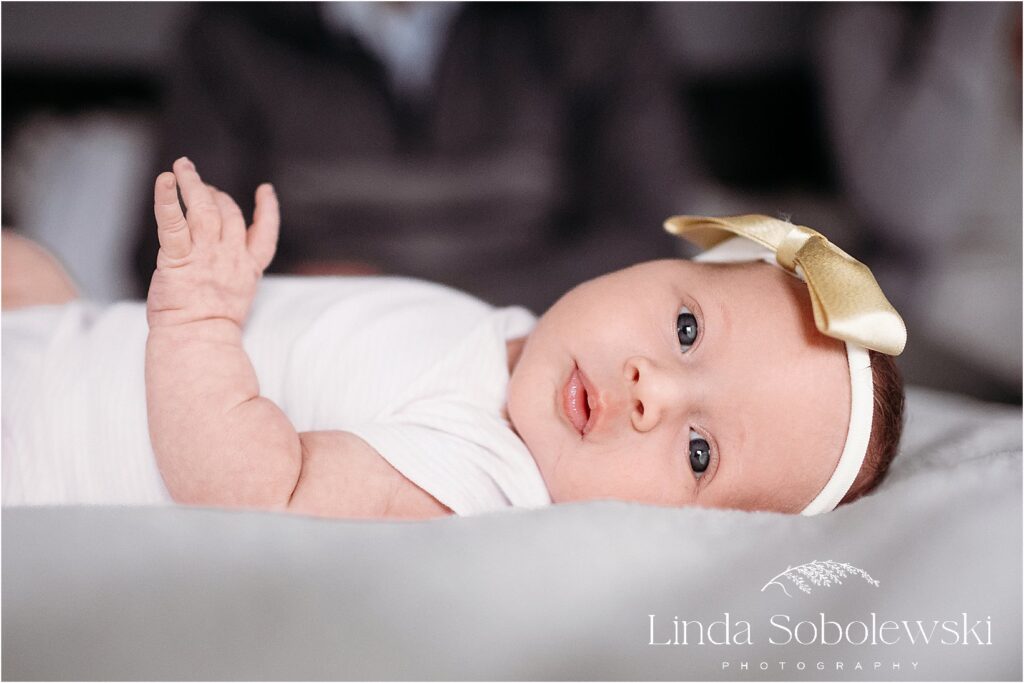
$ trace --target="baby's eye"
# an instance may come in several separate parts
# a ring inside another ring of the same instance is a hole
[[[681,349],[685,352],[695,343],[699,333],[698,328],[697,319],[689,309],[684,306],[680,308],[676,323],[677,336]]]
[[[689,455],[691,468],[699,480],[710,464],[711,456],[711,451],[709,443],[695,431],[691,429],[689,441]]]

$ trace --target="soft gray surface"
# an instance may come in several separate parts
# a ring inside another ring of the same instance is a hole
[[[920,391],[912,393],[905,450],[885,487],[869,498],[818,519],[735,511],[675,510],[616,503],[595,503],[423,523],[349,522],[197,509],[25,508],[3,511],[3,679],[718,679],[1021,679],[1021,411]],[[991,645],[868,645],[770,645],[785,633],[769,624],[772,614],[817,619],[819,611],[842,624],[855,619],[930,620],[991,620]],[[750,622],[753,645],[650,646],[649,614],[655,614],[658,639],[670,637],[672,617],[710,623],[726,613]],[[877,588],[857,578],[807,594],[760,588],[785,567],[818,559],[850,562],[880,580]],[[849,671],[859,660],[865,671]]]

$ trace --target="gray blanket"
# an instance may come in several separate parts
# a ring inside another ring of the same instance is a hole
[[[865,499],[818,518],[734,511],[666,509],[606,501],[419,523],[349,522],[260,513],[180,508],[6,508],[2,518],[3,679],[457,679],[1020,680],[1022,675],[1021,411],[918,390],[911,392],[904,447],[883,487]]]

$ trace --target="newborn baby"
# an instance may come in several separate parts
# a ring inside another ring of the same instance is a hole
[[[136,304],[75,308],[76,322],[68,323],[69,304],[4,312],[4,503],[63,502],[161,502],[266,508],[340,517],[419,518],[595,499],[814,514],[855,499],[879,484],[896,450],[901,425],[902,389],[891,355],[902,351],[902,340],[869,352],[858,333],[897,322],[856,312],[858,332],[827,336],[818,330],[831,322],[827,296],[799,261],[794,274],[726,244],[710,251],[728,264],[671,259],[645,263],[583,283],[565,295],[537,321],[521,309],[495,309],[449,289],[399,278],[276,278],[260,281],[274,254],[279,222],[277,200],[267,184],[257,190],[253,224],[248,229],[235,202],[204,182],[184,157],[155,181],[155,209],[160,249],[144,312]],[[124,344],[80,371],[71,361],[27,360],[74,327],[95,333],[61,346],[71,355],[106,325]],[[67,407],[64,425],[43,426],[39,403],[11,400],[19,387],[76,376],[76,391],[44,390]],[[117,384],[117,363],[141,369],[141,334],[145,336],[144,379]],[[78,445],[99,434],[107,439],[107,450]],[[346,330],[325,320],[344,310]],[[75,410],[91,416],[74,432]],[[835,310],[852,297],[840,292]]]

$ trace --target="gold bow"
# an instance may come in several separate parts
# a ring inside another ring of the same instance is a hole
[[[798,266],[809,289],[815,323],[819,331],[827,336],[846,341],[892,356],[900,355],[905,347],[907,334],[903,320],[886,298],[870,270],[837,247],[815,230],[762,215],[744,215],[731,217],[674,216],[664,222],[666,231],[684,238],[705,250],[737,234],[760,244],[775,253],[779,266],[796,274]]]

